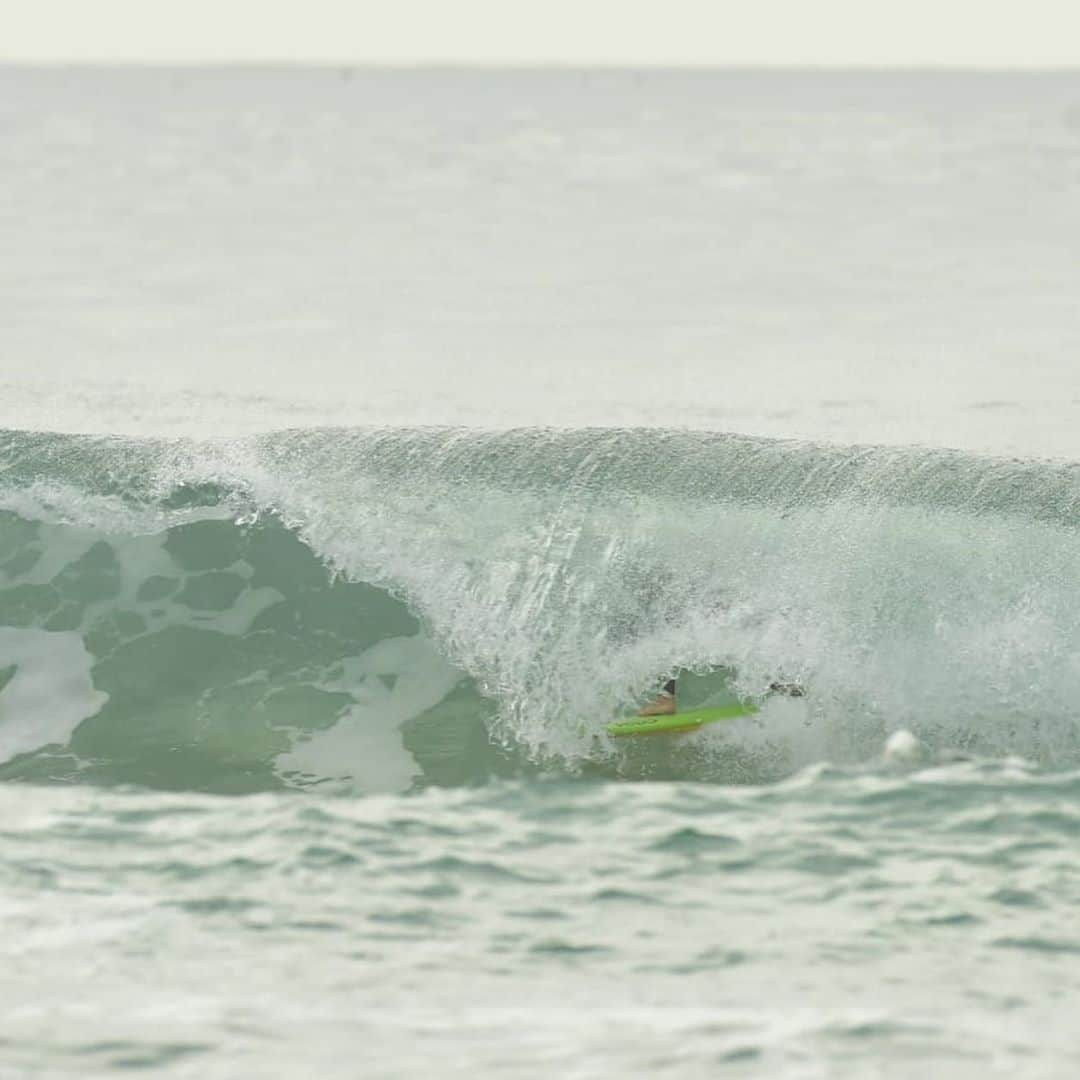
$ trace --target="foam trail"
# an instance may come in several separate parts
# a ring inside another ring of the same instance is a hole
[[[81,721],[95,714],[107,699],[107,695],[95,689],[90,676],[93,660],[77,633],[0,627],[0,686],[0,762],[51,744],[65,745]]]
[[[280,775],[359,782],[366,792],[407,791],[420,770],[415,760],[402,744],[401,725],[437,705],[461,679],[461,673],[441,658],[426,638],[420,636],[384,639],[358,656],[344,659],[340,678],[321,684],[324,691],[347,693],[353,702],[331,729],[308,734],[275,760]]]

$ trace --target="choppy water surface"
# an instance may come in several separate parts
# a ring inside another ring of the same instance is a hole
[[[149,1069],[171,1076],[436,1076],[1065,1077],[1080,1066],[1074,1018],[1080,967],[1080,474],[1077,431],[1078,77],[658,73],[40,72],[0,71],[0,219],[15,278],[0,298],[0,1075],[76,1077]],[[682,737],[614,742],[603,729],[677,673],[684,706],[758,701],[759,714]],[[800,682],[804,698],[767,696],[774,680]]]
[[[913,770],[813,768],[779,785],[732,788],[696,784],[496,783],[480,789],[436,789],[414,797],[325,798],[266,794],[239,799],[109,792],[88,788],[2,790],[7,977],[4,1056],[12,1068],[70,1075],[143,1066],[181,1075],[417,1075],[665,1075],[911,1076],[926,1068],[943,1075],[1067,1076],[1080,1062],[1074,1028],[1080,888],[1075,856],[1080,775],[1042,773],[1001,761]]]

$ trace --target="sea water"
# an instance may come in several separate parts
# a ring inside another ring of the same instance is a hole
[[[0,1071],[6,1075],[345,1076],[1070,1076],[1080,1064],[1074,1005],[1080,986],[1080,439],[1080,76],[1073,74],[99,70],[0,69],[0,893],[4,922]],[[759,714],[683,737],[614,742],[603,731],[675,674],[685,706],[760,701]],[[767,696],[775,680],[803,684],[804,698]]]

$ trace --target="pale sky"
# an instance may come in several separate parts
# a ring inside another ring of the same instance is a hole
[[[9,61],[260,62],[268,61],[397,64],[606,64],[1080,67],[1080,0],[382,0],[16,0],[6,8],[0,40],[0,59]]]

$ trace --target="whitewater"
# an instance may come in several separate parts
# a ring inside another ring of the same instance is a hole
[[[5,69],[0,75],[0,719],[0,899],[5,917],[0,1074],[85,1077],[144,1067],[175,1076],[823,1076],[1065,1076],[1080,1065],[1074,1028],[1080,889],[1080,383],[1080,75]],[[750,701],[762,711],[688,736],[612,741],[603,731],[676,675],[683,707]],[[766,695],[777,679],[806,687],[800,699]]]

